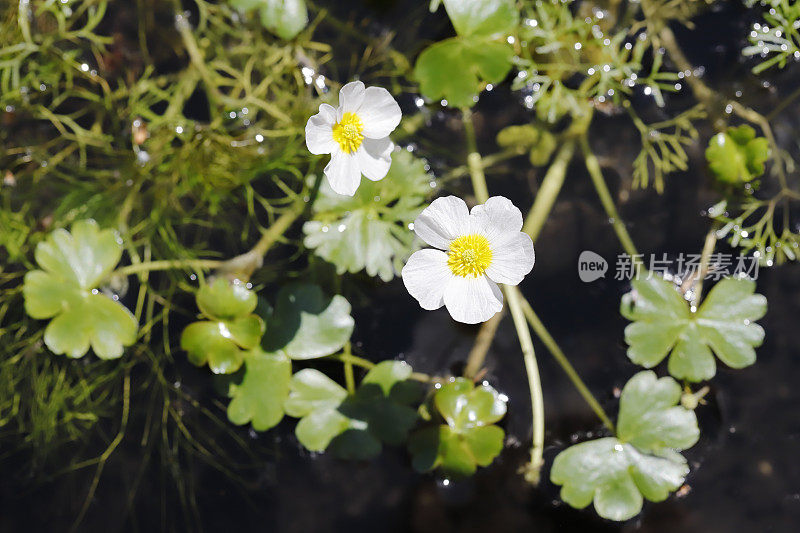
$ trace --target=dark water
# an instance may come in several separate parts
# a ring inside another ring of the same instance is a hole
[[[446,485],[437,476],[415,474],[403,449],[386,449],[379,459],[368,463],[341,462],[328,455],[310,456],[295,440],[291,421],[261,436],[240,431],[261,457],[255,465],[240,456],[246,484],[236,483],[200,461],[164,465],[157,448],[142,449],[134,439],[123,444],[109,462],[80,531],[170,530],[315,532],[352,531],[413,531],[417,532],[486,531],[794,532],[800,530],[800,389],[800,343],[796,340],[800,303],[800,277],[797,264],[760,271],[757,289],[769,299],[769,312],[762,322],[767,334],[755,365],[739,372],[720,367],[706,405],[699,408],[702,440],[686,453],[693,469],[681,494],[659,504],[646,504],[642,515],[621,525],[597,518],[593,510],[577,511],[559,502],[557,489],[545,479],[537,489],[525,484],[517,470],[526,460],[530,441],[530,404],[520,348],[509,318],[504,319],[488,357],[486,379],[511,398],[504,424],[508,445],[496,462],[467,481]],[[627,283],[609,278],[585,285],[578,279],[576,265],[579,252],[590,248],[612,262],[621,250],[582,166],[573,164],[559,202],[536,246],[537,264],[521,288],[594,393],[611,413],[617,412],[613,392],[639,369],[627,360],[618,298],[629,289]],[[402,357],[420,372],[441,373],[459,369],[471,347],[477,328],[453,323],[446,311],[423,312],[398,280],[386,285],[359,278],[344,283],[345,294],[355,302],[357,352],[374,361]],[[692,148],[690,171],[668,176],[665,194],[635,190],[619,208],[641,252],[649,254],[699,253],[709,223],[701,214],[717,197],[709,188],[701,145]],[[706,80],[728,94],[743,90],[742,101],[766,113],[797,85],[800,76],[796,65],[771,79],[769,88],[749,74],[737,57],[753,15],[727,2],[724,8],[699,18],[697,32],[675,30],[692,62],[706,66]],[[93,472],[82,472],[20,492],[7,480],[1,482],[0,531],[65,531],[80,507]],[[536,343],[545,395],[547,463],[566,445],[602,428],[544,348]],[[598,116],[592,131],[592,143],[615,195],[630,182],[630,164],[638,148],[638,135],[626,119]],[[522,106],[509,103],[515,96],[499,90],[483,96],[476,109],[480,143],[486,153],[494,151],[493,138],[500,127],[530,119]],[[518,206],[529,206],[533,198],[530,185],[543,177],[522,160],[501,166],[489,175],[490,193],[508,195]],[[463,151],[459,122],[434,111],[429,128],[421,136],[420,155],[429,155],[426,139],[447,139],[453,163]],[[205,372],[179,362],[176,375],[202,404],[212,406],[215,393]],[[425,15],[424,5],[406,13],[393,2],[373,2],[361,9],[380,24]],[[799,108],[791,105],[773,125],[780,144],[797,152]],[[196,506],[187,518],[181,497],[163,473],[172,466],[193,480]],[[691,101],[686,90],[668,101],[668,115],[688,106]],[[143,461],[148,461],[133,504],[127,498]],[[445,21],[434,16],[428,32],[447,31]],[[398,48],[412,50],[415,39],[399,34]],[[449,162],[432,158],[436,171]]]

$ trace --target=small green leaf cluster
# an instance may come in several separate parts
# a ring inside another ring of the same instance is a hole
[[[218,278],[210,285],[202,285],[197,294],[197,304],[206,320],[188,325],[182,336],[182,347],[187,350],[190,361],[198,365],[208,363],[214,373],[235,373],[228,382],[228,394],[231,399],[227,410],[228,420],[237,425],[251,424],[256,431],[265,431],[275,426],[287,415],[300,419],[294,431],[299,442],[310,451],[321,452],[329,449],[340,458],[369,459],[379,454],[384,444],[399,445],[404,443],[418,416],[415,404],[419,402],[422,390],[418,383],[409,381],[413,370],[408,364],[398,361],[384,361],[371,368],[352,394],[317,368],[304,368],[292,374],[292,361],[311,361],[336,354],[349,341],[354,326],[349,303],[340,294],[328,299],[318,286],[296,283],[283,287],[278,293],[274,310],[265,304],[259,307],[260,316],[253,314],[258,303],[256,294],[240,283]]]
[[[763,295],[754,294],[755,282],[748,279],[726,278],[715,285],[698,308],[694,310],[673,284],[656,275],[632,281],[632,291],[622,297],[621,314],[632,322],[625,328],[625,341],[629,345],[627,353],[632,362],[648,368],[656,366],[669,355],[668,371],[675,378],[695,382],[711,379],[716,374],[716,363],[711,351],[730,368],[743,368],[754,363],[756,358],[754,348],[763,342],[764,330],[755,322],[766,314],[767,302]]]
[[[413,466],[420,471],[439,469],[448,476],[459,477],[473,475],[478,466],[488,466],[503,449],[504,430],[495,424],[506,414],[506,400],[494,389],[487,385],[475,386],[473,382],[464,378],[452,378],[449,382],[441,383],[433,396],[433,410],[442,423],[430,424],[414,432],[410,437],[408,447],[412,457]]]
[[[736,185],[752,181],[764,173],[764,165],[770,156],[769,143],[765,137],[756,137],[756,131],[749,125],[743,125],[736,127],[730,127],[724,132],[719,133],[710,139],[708,147],[705,154],[711,170],[719,182],[730,185]]]
[[[258,346],[265,329],[263,320],[253,313],[257,304],[257,296],[237,280],[231,283],[222,278],[217,278],[211,285],[201,285],[196,295],[197,306],[206,320],[195,322],[185,328],[181,336],[181,348],[187,352],[190,362],[198,366],[208,365],[212,372],[219,374],[235,373],[241,366],[246,352]]]
[[[511,70],[513,50],[505,41],[506,36],[512,32],[518,21],[519,13],[513,0],[442,0],[458,36],[431,45],[420,54],[415,65],[413,76],[419,84],[421,93],[431,100],[445,100],[450,107],[469,108],[475,104],[479,94],[487,84],[495,84],[501,82]]]
[[[755,23],[748,37],[751,45],[742,50],[743,56],[760,56],[763,60],[751,69],[754,74],[758,74],[774,66],[783,69],[790,60],[800,60],[800,2],[789,0],[769,0],[761,4],[768,8],[762,13],[764,23]],[[757,2],[751,1],[751,6]]]
[[[776,227],[775,212],[775,199],[766,201],[750,197],[741,204],[739,215],[733,216],[728,213],[728,202],[724,200],[708,209],[709,217],[723,224],[717,232],[718,239],[726,238],[731,246],[739,248],[742,255],[750,253],[760,266],[780,265],[787,261],[796,261],[800,255],[800,235],[785,225]]]
[[[284,415],[284,403],[289,394],[293,360],[307,360],[331,355],[341,349],[349,339],[354,325],[350,312],[350,304],[340,294],[327,299],[320,288],[314,285],[294,284],[283,287],[279,292],[274,310],[265,304],[262,317],[254,313],[258,304],[257,295],[240,282],[218,278],[209,285],[202,285],[196,295],[197,304],[205,320],[192,323],[185,328],[181,337],[181,345],[192,363],[199,366],[207,364],[215,374],[235,374],[227,392],[231,398],[228,408],[228,419],[238,425],[252,423],[253,428],[260,431],[267,430],[280,422]]]
[[[111,229],[101,230],[94,220],[88,219],[75,222],[70,231],[58,228],[36,246],[35,258],[40,269],[30,271],[25,275],[23,289],[26,313],[34,319],[51,319],[45,330],[44,343],[54,354],[64,354],[73,358],[83,357],[90,348],[102,359],[121,358],[125,347],[136,342],[138,326],[136,318],[116,299],[101,292],[99,288],[106,282],[122,256],[122,245],[119,236]]]
[[[559,453],[554,460],[550,476],[553,483],[561,486],[561,498],[573,507],[584,508],[593,502],[598,515],[608,519],[620,521],[630,519],[641,511],[644,499],[657,502],[665,499],[682,485],[689,470],[687,461],[679,452],[694,445],[700,436],[695,412],[678,405],[681,398],[681,386],[670,377],[657,378],[653,371],[642,371],[631,378],[621,393],[616,435],[576,444]]]
[[[398,275],[405,261],[419,246],[408,227],[427,204],[426,199],[432,191],[433,176],[428,173],[426,164],[404,149],[392,154],[392,165],[385,179],[376,182],[364,180],[352,198],[336,194],[325,180],[321,185],[318,197],[314,204],[312,219],[303,224],[304,244],[317,255],[336,266],[337,273],[356,273],[364,270],[369,276],[377,276],[384,281],[389,281]]]
[[[293,38],[305,28],[308,23],[308,14],[306,5],[304,0],[229,0],[230,6],[247,11],[258,10],[261,22],[267,30],[280,37],[288,40]]]

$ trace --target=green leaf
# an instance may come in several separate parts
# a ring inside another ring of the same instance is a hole
[[[122,305],[101,293],[95,288],[111,273],[121,257],[122,247],[115,232],[111,230],[101,230],[93,220],[81,220],[72,225],[71,232],[59,228],[38,244],[35,253],[36,261],[42,269],[28,272],[24,277],[23,291],[26,312],[34,319],[53,319],[45,329],[44,342],[53,353],[76,358],[82,357],[91,347],[97,356],[103,359],[119,358],[126,347],[136,342],[138,325],[134,316]]]
[[[292,376],[290,386],[290,394],[285,403],[286,413],[294,417],[301,418],[317,410],[336,409],[347,396],[347,391],[320,371],[313,369],[303,369]]]
[[[237,281],[230,283],[222,278],[217,278],[211,285],[201,284],[196,296],[197,306],[207,318],[221,320],[239,318],[253,313],[257,304],[257,296],[253,291],[249,290],[241,283]]]
[[[551,480],[554,484],[562,485],[561,498],[571,506],[579,509],[587,506],[593,501],[597,513],[603,518],[620,521],[630,519],[641,511],[644,497],[652,501],[662,501],[673,491],[680,487],[689,471],[686,460],[678,454],[669,454],[665,456],[643,454],[630,444],[624,444],[612,436],[574,445],[563,451],[555,458],[551,472]]]
[[[391,281],[400,271],[405,261],[419,246],[408,226],[427,205],[426,199],[432,190],[430,184],[433,179],[426,169],[424,161],[403,150],[392,153],[392,165],[386,177],[379,181],[364,180],[353,197],[342,196],[335,193],[325,179],[321,185],[319,195],[314,205],[314,218],[304,224],[303,231],[305,235],[304,244],[319,256],[335,265],[338,273],[366,271],[368,275],[380,277],[384,281]]]
[[[763,342],[764,330],[754,322],[766,314],[766,297],[755,293],[755,283],[749,280],[728,278],[721,281],[713,288],[697,311],[693,313],[673,285],[659,277],[652,278],[632,281],[633,292],[623,298],[621,309],[622,315],[633,321],[625,330],[629,358],[635,363],[650,368],[658,364],[670,353],[668,369],[672,376],[694,382],[709,379],[716,373],[716,365],[712,352],[731,368],[742,368],[755,362],[755,348]]]
[[[414,433],[409,440],[409,448],[415,470],[424,471],[440,468],[447,474],[453,476],[471,476],[479,466],[488,466],[503,449],[504,431],[494,424],[506,414],[506,404],[495,390],[487,386],[474,387],[472,382],[463,378],[458,378],[441,386],[434,396],[434,405],[447,424],[424,428]]]
[[[422,94],[433,100],[445,99],[451,107],[469,108],[474,105],[476,97],[486,84],[500,82],[506,77],[512,66],[511,61],[514,52],[508,44],[484,40],[457,37],[436,43],[425,49],[420,55],[414,68],[414,77],[419,83]]]
[[[320,452],[325,450],[332,439],[350,427],[350,420],[336,409],[348,395],[345,389],[316,369],[303,369],[292,376],[290,383],[290,392],[284,406],[285,412],[290,415],[301,419],[296,426],[295,433],[301,444],[311,451]]]
[[[248,11],[254,9],[258,9],[262,25],[270,32],[286,40],[292,39],[304,29],[308,23],[308,11],[304,0],[229,0],[230,5],[235,8]]]
[[[43,241],[37,245],[35,253],[36,262],[45,271],[69,284],[85,289],[91,289],[97,287],[101,281],[111,273],[121,258],[122,246],[116,233],[111,229],[101,230],[93,219],[76,221],[69,232],[63,229],[56,229]]]
[[[519,19],[519,13],[513,0],[443,0],[444,5],[450,19],[458,34],[464,36],[470,36],[474,35],[491,37],[504,36],[515,28]]]
[[[416,410],[407,405],[419,396],[419,387],[405,381],[411,374],[411,369],[407,364],[395,361],[387,361],[378,364],[368,373],[354,395],[348,396],[346,390],[316,369],[305,369],[293,375],[290,387],[291,392],[284,406],[287,414],[302,418],[295,429],[298,440],[311,451],[322,451],[328,448],[339,457],[350,459],[368,459],[377,455],[382,447],[382,443],[399,444],[403,442],[417,418]],[[407,393],[406,386],[416,386],[417,394],[413,396]],[[401,394],[394,393],[403,390]]]
[[[278,294],[275,308],[265,339],[265,344],[271,352],[282,348],[291,359],[311,359],[330,355],[341,349],[350,338],[354,325],[354,321],[350,314],[351,306],[344,297],[337,295],[332,298],[326,298],[319,287],[305,284],[292,284],[281,289]]]
[[[695,444],[700,434],[694,412],[676,405],[680,401],[681,391],[679,384],[669,377],[658,379],[652,371],[643,371],[632,377],[624,388],[621,396],[616,438],[608,437],[574,445],[561,452],[554,461],[551,473],[552,482],[562,486],[561,498],[575,508],[584,508],[593,501],[598,515],[611,520],[627,520],[640,512],[644,498],[653,501],[662,501],[673,491],[680,487],[689,471],[686,461],[678,452]]]
[[[631,378],[623,389],[620,401],[620,407],[617,428],[617,436],[620,441],[630,443],[645,452],[654,452],[667,448],[681,450],[689,448],[695,444],[699,437],[699,430],[694,412],[678,405],[681,397],[681,387],[675,380],[669,377],[658,379],[653,371],[642,371]]]
[[[262,23],[267,30],[284,39],[288,40],[293,38],[303,30],[308,23],[308,13],[304,0],[267,0],[265,5],[260,11],[260,15]]]
[[[288,398],[291,375],[291,360],[283,352],[267,353],[257,347],[244,356],[245,372],[241,384],[231,384],[229,394],[232,399],[227,408],[228,419],[234,424],[243,425],[250,422],[255,430],[264,431],[278,424],[284,415],[284,403]]]
[[[732,184],[750,181],[764,174],[764,165],[770,156],[769,141],[763,137],[756,137],[755,130],[746,124],[738,127],[731,127],[711,138],[706,153],[706,158],[712,171],[721,182]]]
[[[228,374],[236,372],[241,366],[246,353],[258,345],[265,330],[265,324],[259,316],[252,314],[257,304],[257,295],[238,282],[229,283],[226,279],[217,278],[211,285],[201,285],[196,295],[197,306],[209,320],[192,323],[185,328],[181,336],[181,348],[186,351],[190,362],[198,366],[208,365],[215,374]]]

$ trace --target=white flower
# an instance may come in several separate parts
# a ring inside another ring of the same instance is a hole
[[[401,119],[401,108],[387,90],[379,87],[366,88],[362,82],[357,81],[346,84],[339,92],[339,109],[327,104],[320,105],[319,112],[308,120],[305,130],[307,147],[312,154],[331,154],[331,160],[324,170],[332,189],[339,194],[353,196],[360,183],[362,174],[371,180],[377,181],[385,177],[391,164],[391,155],[394,145],[388,136],[398,125]]]
[[[402,278],[409,293],[427,310],[435,310],[444,305],[456,321],[473,324],[486,321],[502,309],[503,297],[497,284],[517,285],[532,269],[535,258],[532,239],[521,231],[523,223],[521,211],[506,198],[499,196],[490,198],[485,204],[475,206],[470,213],[464,201],[454,196],[435,199],[414,221],[414,230],[420,238],[437,249],[424,249],[414,253],[402,270]]]

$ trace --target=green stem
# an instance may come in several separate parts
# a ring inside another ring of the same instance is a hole
[[[635,246],[617,210],[609,190],[603,177],[600,165],[598,159],[591,151],[586,137],[584,136],[581,141],[586,167],[589,172],[591,179],[606,213],[610,219],[614,230],[624,250],[631,258],[634,263],[641,264],[641,259]]]
[[[120,268],[114,271],[112,275],[126,276],[143,272],[158,271],[177,269],[194,269],[209,270],[217,268],[221,266],[224,262],[217,260],[190,259],[186,260],[165,260],[137,263]]]
[[[514,325],[516,329],[522,351],[531,394],[531,399],[533,430],[533,439],[531,451],[531,460],[525,472],[525,479],[534,484],[538,484],[540,477],[540,471],[543,464],[544,426],[544,407],[540,376],[530,333],[521,303],[523,299],[517,287],[511,286],[503,286]]]
[[[355,393],[355,383],[353,369],[353,363],[347,356],[351,356],[351,346],[349,340],[344,347],[344,357],[342,360],[344,364],[344,372],[347,391],[351,395]]]
[[[575,146],[573,140],[568,140],[561,146],[549,168],[536,195],[534,203],[525,220],[522,231],[528,234],[535,243],[553,207],[563,185],[569,163],[573,156]]]
[[[615,432],[614,426],[607,414],[580,377],[577,372],[539,318],[536,314],[528,301],[523,299],[522,303],[523,311],[528,322],[542,343],[544,344],[571,381],[579,393],[602,422],[610,431]]]
[[[703,289],[703,281],[708,271],[710,258],[716,245],[717,240],[716,233],[719,227],[719,222],[715,221],[712,225],[706,236],[703,249],[701,255],[700,267],[698,273],[697,288],[695,292],[695,302],[699,302],[701,298]]]
[[[484,167],[481,156],[477,149],[477,141],[473,123],[472,122],[472,113],[468,108],[462,111],[462,121],[464,125],[466,140],[468,149],[467,164],[471,179],[474,193],[477,200],[481,203],[485,203],[488,199],[488,190],[483,169]]]

